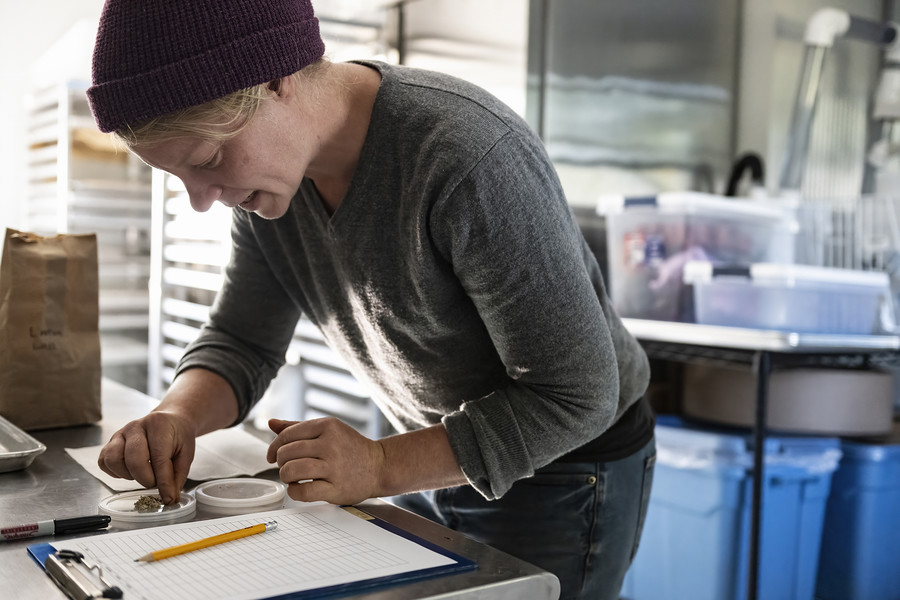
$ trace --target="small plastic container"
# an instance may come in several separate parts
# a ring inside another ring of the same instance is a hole
[[[597,213],[606,218],[609,291],[616,311],[622,317],[690,322],[693,317],[689,290],[685,288],[682,278],[683,265],[689,260],[706,260],[732,262],[792,262],[797,225],[794,218],[781,208],[763,203],[694,192],[669,192],[646,198],[604,197],[598,201]]]
[[[809,333],[869,335],[891,332],[895,328],[888,273],[785,264],[760,263],[740,266],[715,265],[709,261],[690,261],[684,266],[683,283],[693,286],[696,322],[702,324]]]
[[[753,457],[752,436],[745,431],[691,426],[679,419],[660,416],[656,427],[657,459],[651,496],[639,549],[626,578],[621,596],[630,600],[742,600],[747,597]],[[840,442],[834,438],[790,437],[767,437],[764,450],[763,505],[761,517],[758,592],[759,599],[813,600],[825,509],[832,476],[840,458]]]
[[[897,430],[888,441],[876,443],[845,441],[842,446],[843,457],[833,479],[831,496],[828,501],[820,556],[816,595],[819,600],[843,600],[900,599],[900,572],[897,562],[900,551],[900,422]]]
[[[220,515],[233,515],[279,509],[283,507],[286,490],[286,484],[280,482],[257,478],[231,478],[205,482],[194,488],[193,494],[204,511]]]
[[[111,525],[121,528],[128,529],[164,525],[188,521],[195,515],[197,506],[194,496],[186,492],[182,492],[178,503],[164,506],[155,511],[139,511],[134,504],[143,496],[159,496],[159,491],[154,489],[125,492],[104,498],[99,504],[99,513],[111,516]]]

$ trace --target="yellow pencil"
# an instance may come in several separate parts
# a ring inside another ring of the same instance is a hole
[[[264,523],[251,526],[230,532],[206,538],[192,542],[156,551],[134,560],[136,561],[151,562],[156,561],[208,547],[274,529],[277,525],[277,521],[271,520]]]

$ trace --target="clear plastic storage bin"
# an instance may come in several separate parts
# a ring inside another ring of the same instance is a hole
[[[718,266],[708,261],[691,261],[684,266],[683,282],[693,287],[694,306],[697,323],[715,325],[809,333],[852,334],[876,334],[894,330],[893,306],[891,301],[889,279],[887,273],[785,264],[758,263],[747,266]]]
[[[692,315],[689,292],[682,282],[682,268],[688,260],[710,260],[716,262],[792,262],[796,227],[794,219],[780,208],[758,202],[692,192],[677,192],[644,198],[604,197],[599,200],[597,212],[606,218],[608,267],[610,295],[617,312],[623,317],[676,321],[692,321]]]
[[[661,416],[656,427],[657,461],[649,506],[640,546],[625,581],[620,597],[631,600],[742,600],[747,597],[753,462],[752,435],[734,430],[703,428]],[[766,438],[760,539],[758,597],[767,600],[813,600],[824,515],[832,477],[841,455],[839,439],[831,438],[793,437]]]

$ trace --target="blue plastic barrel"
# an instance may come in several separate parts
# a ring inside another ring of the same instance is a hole
[[[692,426],[676,418],[661,417],[656,428],[658,457],[649,507],[640,547],[624,584],[622,597],[632,600],[745,600],[747,594],[752,486],[753,439],[749,431]],[[824,515],[832,477],[842,453],[837,438],[799,437],[767,437],[764,451],[765,461],[760,538],[758,598],[768,600],[813,600]]]
[[[855,442],[844,442],[841,462],[833,477],[832,490],[827,505],[816,594],[822,600],[900,600],[900,439],[897,443],[883,444]]]

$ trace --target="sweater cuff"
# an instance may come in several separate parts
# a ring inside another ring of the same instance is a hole
[[[442,418],[442,423],[447,431],[449,440],[463,473],[472,487],[488,500],[494,499],[484,463],[478,449],[478,444],[474,429],[468,417],[462,412],[457,412]]]
[[[517,480],[534,475],[533,467],[511,408],[503,395],[496,393],[476,401],[463,404],[462,410],[442,418],[442,422],[447,430],[451,446],[469,483],[488,500],[498,499],[504,495]]]

